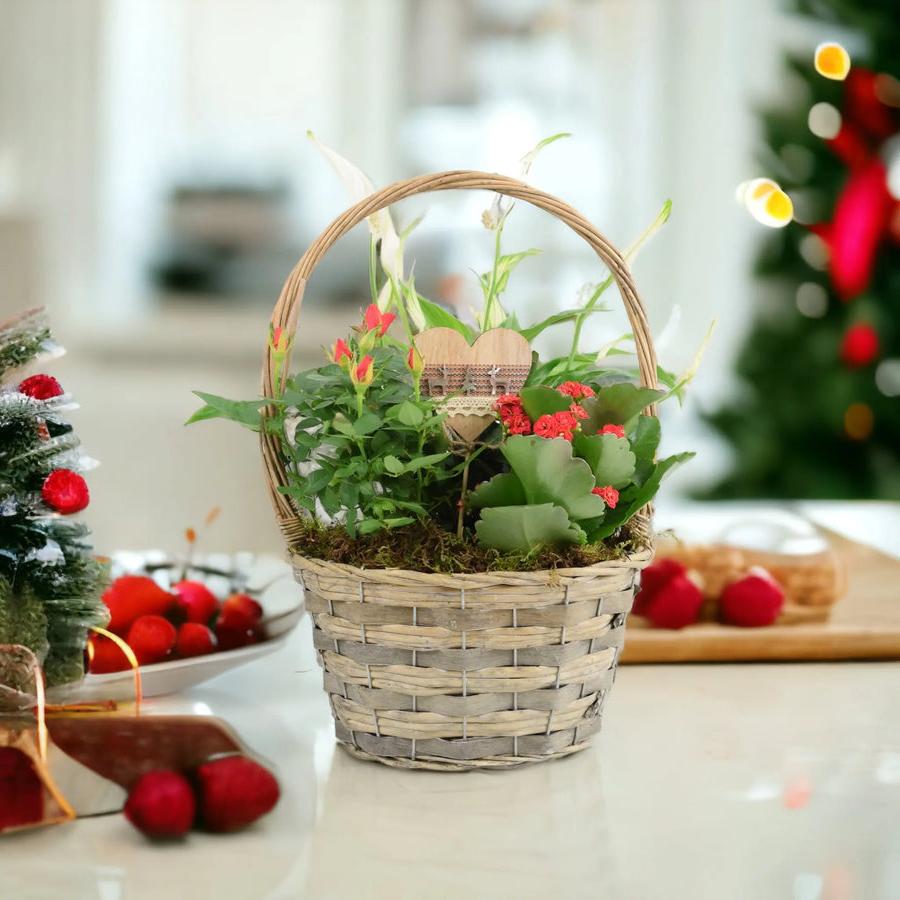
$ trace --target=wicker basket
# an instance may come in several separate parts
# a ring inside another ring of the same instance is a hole
[[[278,437],[264,432],[261,440],[271,497],[314,623],[314,640],[332,707],[338,741],[353,755],[400,767],[451,770],[507,767],[568,755],[585,747],[600,725],[601,711],[614,677],[637,574],[652,558],[648,509],[636,519],[644,547],[629,557],[584,568],[512,573],[431,574],[395,569],[369,570],[301,556],[291,549],[301,521],[289,498],[277,489],[288,481]],[[642,385],[656,386],[656,360],[646,316],[622,255],[572,206],[512,178],[471,171],[452,171],[399,182],[374,193],[342,214],[314,241],[289,276],[273,313],[272,324],[294,333],[306,282],[320,260],[336,240],[371,214],[414,194],[451,189],[485,189],[532,203],[566,223],[591,246],[616,279],[635,337]],[[263,372],[263,395],[271,396],[276,367],[267,348]]]

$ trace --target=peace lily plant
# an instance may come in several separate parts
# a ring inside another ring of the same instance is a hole
[[[634,368],[611,365],[611,358],[630,354],[631,334],[590,353],[581,349],[582,330],[589,317],[605,309],[601,301],[613,281],[611,274],[585,292],[580,304],[524,326],[502,303],[512,271],[538,249],[504,253],[502,233],[515,202],[499,194],[482,219],[494,239],[492,268],[478,276],[484,300],[469,324],[420,294],[404,263],[405,242],[419,220],[399,232],[388,209],[370,216],[369,304],[347,336],[333,339],[322,366],[280,377],[292,336],[272,328],[269,341],[283,387],[275,396],[239,402],[198,391],[204,405],[189,421],[226,417],[256,432],[263,426],[279,436],[290,479],[282,490],[309,516],[309,545],[322,555],[342,540],[360,549],[359,560],[403,566],[403,546],[451,546],[457,555],[473,550],[476,565],[536,565],[545,554],[605,553],[612,542],[624,539],[631,518],[653,499],[664,476],[694,454],[684,453],[656,460],[661,424],[646,408],[681,393],[696,369],[696,361],[681,378],[659,368],[660,390],[638,386]],[[563,356],[542,360],[536,352],[523,389],[495,397],[492,424],[474,441],[460,442],[448,428],[445,398],[428,396],[423,387],[424,361],[416,337],[435,326],[453,329],[472,345],[481,333],[496,328],[512,329],[530,342],[547,329],[563,325],[572,328],[571,347]],[[309,135],[339,176],[355,202],[375,191],[371,181],[354,165]],[[670,216],[669,202],[625,254],[629,262]],[[524,178],[541,149],[568,135],[558,134],[544,140],[521,160]]]

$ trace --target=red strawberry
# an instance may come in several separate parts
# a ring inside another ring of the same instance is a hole
[[[191,829],[196,813],[196,802],[190,782],[182,775],[168,770],[146,772],[133,786],[124,809],[125,816],[139,831],[152,838],[176,838],[184,836]]]
[[[250,824],[275,807],[280,795],[280,789],[277,781],[270,771],[254,761],[242,756],[226,756],[202,764],[198,769],[200,817],[205,827],[212,832],[226,832],[238,830]]]
[[[216,638],[210,629],[203,623],[189,621],[182,624],[178,629],[176,645],[176,652],[179,657],[185,658],[205,655],[215,651],[217,642]]]
[[[698,620],[703,601],[702,591],[684,574],[679,574],[660,585],[640,614],[649,619],[653,626],[659,628],[678,629],[694,623]]]
[[[127,641],[137,658],[140,665],[147,665],[162,661],[171,653],[176,641],[176,629],[167,619],[157,615],[145,615],[137,619],[132,625],[128,632]]]
[[[663,585],[676,576],[686,574],[686,567],[680,562],[673,558],[662,558],[645,568],[641,575],[640,589],[636,596],[632,610],[635,614],[643,616],[658,591]]]
[[[208,623],[215,614],[218,608],[218,601],[214,594],[201,582],[185,580],[174,585],[173,590],[177,596],[176,603],[179,609],[183,613],[185,621],[195,623]]]
[[[103,594],[103,599],[110,611],[110,621],[107,627],[117,634],[124,635],[137,618],[144,615],[153,615],[162,616],[169,612],[175,600],[174,596],[161,588],[148,576],[125,575],[116,579]]]
[[[217,624],[221,625],[229,629],[250,629],[255,627],[262,617],[263,610],[259,603],[246,594],[238,593],[230,596],[224,601]]]
[[[96,674],[103,674],[131,669],[131,665],[123,651],[110,639],[100,635],[92,635],[89,640],[90,647],[88,652],[89,664],[89,672]]]
[[[771,625],[776,621],[783,607],[785,598],[783,589],[766,570],[755,566],[747,575],[727,586],[723,591],[720,598],[720,611],[722,620],[728,624],[744,627],[759,627]]]

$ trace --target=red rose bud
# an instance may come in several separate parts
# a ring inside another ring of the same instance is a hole
[[[88,506],[90,497],[87,483],[81,475],[69,469],[56,469],[48,475],[43,484],[41,494],[44,501],[50,508],[64,515],[72,514],[82,510]]]
[[[349,365],[352,361],[352,352],[350,348],[343,339],[338,339],[335,344],[330,354],[330,360],[342,366]]]
[[[625,437],[624,425],[612,424],[605,424],[597,433],[601,435],[608,434],[616,435],[616,437],[623,438]]]
[[[844,335],[841,346],[841,359],[848,367],[857,368],[867,366],[879,356],[880,343],[878,334],[870,324],[860,323],[850,327]]]
[[[185,580],[174,585],[172,590],[176,595],[176,604],[185,621],[196,623],[208,623],[218,610],[218,599],[202,582]]]
[[[190,830],[196,816],[196,801],[190,782],[182,775],[173,771],[159,770],[146,773],[133,786],[123,812],[130,823],[147,836],[155,839],[180,838]]]
[[[144,615],[135,620],[128,631],[127,642],[134,653],[140,665],[148,665],[160,662],[169,656],[176,643],[177,631],[170,621],[158,615]]]
[[[783,607],[785,598],[783,589],[766,570],[755,566],[746,576],[728,585],[721,594],[719,606],[722,620],[728,624],[743,627],[761,627],[773,624],[777,619]]]
[[[614,509],[618,503],[619,497],[619,491],[608,485],[606,486],[599,486],[592,489],[592,493],[601,497],[604,501],[607,507]]]
[[[392,313],[382,313],[376,304],[370,304],[367,308],[364,314],[364,324],[367,331],[375,331],[379,337],[384,336],[389,327],[396,318],[396,315]]]
[[[351,379],[355,385],[365,387],[371,384],[374,378],[373,359],[371,355],[365,355],[362,359],[355,367],[351,369]]]
[[[176,654],[182,658],[187,658],[206,655],[215,651],[217,644],[216,638],[212,631],[204,624],[189,621],[182,624],[178,630],[175,648]]]
[[[45,400],[60,396],[64,393],[63,389],[57,379],[49,375],[43,374],[37,374],[22,381],[18,388],[18,392],[37,400]]]
[[[205,828],[213,832],[231,832],[246,827],[273,809],[279,800],[280,789],[277,781],[271,772],[254,761],[242,756],[227,756],[202,764],[196,772],[199,789],[200,817]]]
[[[285,354],[290,345],[290,337],[281,326],[274,326],[270,332],[270,345],[273,351],[280,354]]]
[[[407,356],[407,366],[414,376],[420,376],[424,369],[424,360],[421,354],[414,345],[409,348]]]

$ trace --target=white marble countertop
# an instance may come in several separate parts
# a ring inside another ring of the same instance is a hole
[[[152,846],[117,814],[0,839],[0,898],[77,900],[365,898],[640,898],[841,900],[900,897],[900,667],[896,664],[709,665],[622,667],[607,708],[603,731],[590,749],[568,759],[507,772],[455,774],[400,771],[354,760],[335,748],[330,715],[305,620],[280,652],[178,696],[147,701],[146,713],[218,714],[232,723],[248,743],[276,766],[285,794],[274,812],[247,832],[223,838],[195,833],[183,845]],[[815,517],[880,536],[900,520],[900,506],[884,505],[817,506]]]

